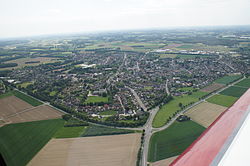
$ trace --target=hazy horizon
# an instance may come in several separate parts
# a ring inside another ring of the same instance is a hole
[[[128,0],[124,1],[118,0],[74,0],[70,1],[62,0],[55,0],[51,1],[47,0],[25,0],[21,1],[15,0],[2,0],[0,3],[0,17],[2,22],[1,25],[0,38],[23,37],[30,36],[58,34],[79,33],[101,31],[120,30],[143,29],[169,28],[173,27],[214,26],[243,25],[250,25],[250,12],[248,8],[250,5],[250,1],[246,0],[209,0],[205,1],[199,0],[177,0],[173,1],[167,0]]]

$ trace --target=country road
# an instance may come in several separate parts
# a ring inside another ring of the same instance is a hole
[[[153,128],[152,125],[153,120],[159,109],[159,107],[158,107],[154,109],[150,110],[150,115],[149,119],[146,123],[144,127],[145,131],[144,141],[143,150],[143,155],[141,161],[141,166],[147,166],[147,161],[149,146],[150,139],[153,133],[163,130],[167,128],[173,124],[174,122],[178,117],[180,115],[184,113],[191,108],[203,102],[210,97],[215,95],[219,93],[224,90],[230,86],[234,85],[239,82],[246,78],[244,77],[226,86],[215,92],[211,94],[205,98],[196,102],[185,109],[177,114],[176,116],[172,118],[170,122],[169,122],[163,126],[159,128]]]

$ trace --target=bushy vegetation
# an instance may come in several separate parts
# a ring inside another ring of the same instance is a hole
[[[52,120],[48,120],[31,122],[12,124],[7,125],[0,128],[0,151],[5,161],[8,166],[22,166],[26,165],[51,138],[59,128],[63,126],[64,122],[62,119],[56,119]]]
[[[198,138],[205,129],[204,127],[192,121],[178,122],[176,121],[168,128],[157,133],[153,134],[150,140],[148,159],[149,162],[153,162],[171,157],[178,155],[180,155],[192,142]]]

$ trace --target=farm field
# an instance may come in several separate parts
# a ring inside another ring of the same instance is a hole
[[[94,96],[88,96],[87,100],[84,102],[85,104],[92,103],[98,103],[102,102],[107,103],[108,101],[108,97]]]
[[[0,70],[8,70],[20,68],[27,66],[35,66],[45,63],[52,63],[58,61],[58,58],[42,57],[38,57],[34,58],[22,58],[9,61],[5,62],[8,63],[16,63],[19,65],[15,67],[11,67],[2,69]],[[37,60],[37,63],[30,63],[26,64],[26,62],[36,62]]]
[[[148,159],[149,162],[154,162],[181,154],[192,142],[198,138],[205,129],[204,127],[192,121],[188,121],[180,122],[175,121],[170,127],[154,134],[152,136],[150,140]]]
[[[217,90],[225,86],[224,84],[214,83],[210,84],[212,85],[207,86],[202,89],[201,90],[201,91],[206,92],[212,92]]]
[[[101,126],[94,125],[90,125],[86,130],[81,136],[83,137],[92,136],[110,135],[122,134],[133,133],[136,131],[130,130],[120,129],[112,128]]]
[[[31,97],[25,94],[15,90],[15,91],[12,92],[14,96],[15,95],[17,97],[30,104],[33,106],[37,106],[42,104],[43,103],[39,101],[34,98]]]
[[[63,126],[63,119],[54,119],[52,120],[48,120],[31,122],[12,124],[7,125],[0,128],[0,136],[1,134],[0,143],[0,151],[5,161],[8,166],[23,166],[27,164],[36,154],[51,138],[59,128]]]
[[[175,156],[173,157],[172,157],[162,160],[155,162],[149,165],[152,166],[168,166],[179,156]]]
[[[1,104],[0,111],[0,118],[3,119],[4,119],[4,118],[9,116],[20,112],[26,109],[33,108],[33,106],[14,96],[10,96],[0,99],[0,106]]]
[[[195,122],[207,128],[208,127],[216,120],[219,115],[227,109],[227,107],[221,106],[219,105],[206,102],[203,102],[193,107],[186,112],[184,114],[188,116]]]
[[[175,58],[179,55],[176,54],[159,54],[160,58]]]
[[[227,107],[229,107],[236,102],[238,98],[236,97],[224,95],[215,95],[207,99],[208,102],[216,104]]]
[[[81,136],[86,131],[87,127],[85,126],[81,126],[77,127],[63,127],[58,130],[53,137],[56,138],[72,138]]]
[[[12,115],[4,119],[5,122],[6,120],[6,123],[14,123],[27,122],[32,121],[43,120],[52,119],[61,118],[61,117],[64,113],[58,111],[52,108],[47,105],[43,105],[39,106],[24,110],[21,112],[20,112],[17,114]]]
[[[141,134],[131,134],[111,136],[101,136],[95,137],[77,138],[57,139],[53,139],[29,162],[28,166],[48,166],[57,165],[64,166],[68,165],[105,166],[132,166],[136,164],[138,150],[139,150]]]
[[[164,126],[167,121],[167,119],[173,115],[176,111],[182,109],[179,107],[179,103],[182,103],[183,106],[188,104],[192,102],[197,102],[199,98],[203,96],[208,93],[199,91],[197,92],[192,93],[192,95],[188,95],[177,97],[173,97],[175,98],[168,103],[162,106],[162,107],[157,113],[153,121],[153,127],[158,128]]]
[[[245,87],[248,88],[250,88],[250,78],[246,78],[248,79],[245,79],[234,85]]]
[[[241,78],[243,76],[239,75],[232,75],[230,76],[225,76],[214,81],[216,83],[223,84],[227,85],[225,84],[229,84]]]
[[[220,94],[225,95],[236,97],[239,97],[246,92],[248,88],[241,87],[237,86],[230,86],[230,87],[226,89],[221,92],[220,93]]]

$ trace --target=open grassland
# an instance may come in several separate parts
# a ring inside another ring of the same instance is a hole
[[[63,119],[53,119],[55,120],[50,120],[30,122],[14,124],[7,125],[0,128],[0,151],[5,161],[8,166],[23,166],[27,164],[36,154],[51,138],[59,128],[63,126]]]
[[[212,85],[207,86],[202,89],[201,90],[201,91],[206,92],[212,92],[217,90],[220,89],[225,86],[224,84],[214,83],[210,84]]]
[[[131,134],[111,136],[88,137],[82,138],[55,139],[53,139],[32,159],[28,166],[52,166],[56,165],[65,166],[81,165],[92,166],[132,166],[136,165],[137,155],[140,145],[140,140],[141,134]]]
[[[42,104],[42,102],[38,101],[38,100],[27,95],[21,92],[17,91],[13,91],[12,93],[17,97],[30,104],[33,106],[37,106]]]
[[[30,82],[25,82],[19,85],[21,86],[19,87],[23,88],[27,88],[28,85],[32,85],[34,83]]]
[[[117,111],[112,110],[108,110],[106,111],[100,112],[100,115],[113,115],[117,114]]]
[[[172,117],[175,112],[181,109],[179,105],[180,103],[184,106],[189,104],[193,102],[197,102],[199,99],[201,97],[207,94],[206,92],[196,91],[198,92],[193,92],[192,95],[188,95],[177,97],[173,97],[175,98],[168,103],[162,106],[158,112],[157,113],[153,121],[153,127],[158,128],[164,126],[166,123],[168,118]]]
[[[42,57],[38,57],[34,58],[22,58],[9,61],[5,62],[8,63],[16,63],[19,65],[15,67],[4,68],[4,70],[8,70],[20,68],[27,66],[35,66],[46,63],[53,63],[57,61],[59,61],[58,58]],[[38,63],[35,63],[36,61]],[[33,61],[34,63],[32,63]]]
[[[236,97],[239,97],[246,92],[248,88],[241,87],[237,86],[230,86],[230,87],[226,89],[221,92],[220,93],[220,94],[225,95]]]
[[[98,103],[102,102],[107,103],[108,101],[108,97],[94,96],[88,96],[87,100],[84,102],[85,104],[92,103]]]
[[[186,59],[190,59],[199,57],[202,58],[211,57],[208,55],[202,55],[188,54],[179,54],[178,53],[177,58]]]
[[[149,165],[150,166],[168,166],[179,156],[176,156],[172,157],[162,160],[155,162]]]
[[[54,109],[47,105],[43,105],[39,106],[24,110],[16,114],[11,115],[3,119],[7,122],[5,123],[14,123],[27,122],[32,121],[43,120],[52,119],[61,118],[61,117],[64,113],[58,111]]]
[[[238,86],[247,87],[245,88],[250,88],[250,78],[246,78],[248,79],[245,79],[236,84]]]
[[[229,84],[241,78],[243,76],[239,75],[232,75],[230,76],[225,76],[214,81],[216,83],[223,84],[227,85],[225,84]]]
[[[82,135],[83,135],[87,128],[86,126],[79,126],[77,127],[63,127],[58,130],[53,137],[56,138],[71,138],[78,137]]]
[[[154,162],[181,154],[192,142],[198,138],[205,129],[204,127],[192,121],[178,122],[176,121],[168,128],[159,132],[157,132],[153,134],[150,140],[148,159],[149,162]]]
[[[185,115],[189,116],[192,120],[201,125],[207,128],[208,127],[216,120],[219,115],[227,109],[227,107],[221,106],[219,105],[206,102],[203,102],[193,107],[186,112],[185,111]]]
[[[236,97],[224,95],[215,95],[207,99],[208,102],[216,104],[227,107],[229,107],[236,102],[238,98]]]
[[[95,125],[90,125],[82,135],[83,137],[92,136],[110,135],[122,134],[133,133],[136,131],[130,130],[120,129],[107,127]]]

